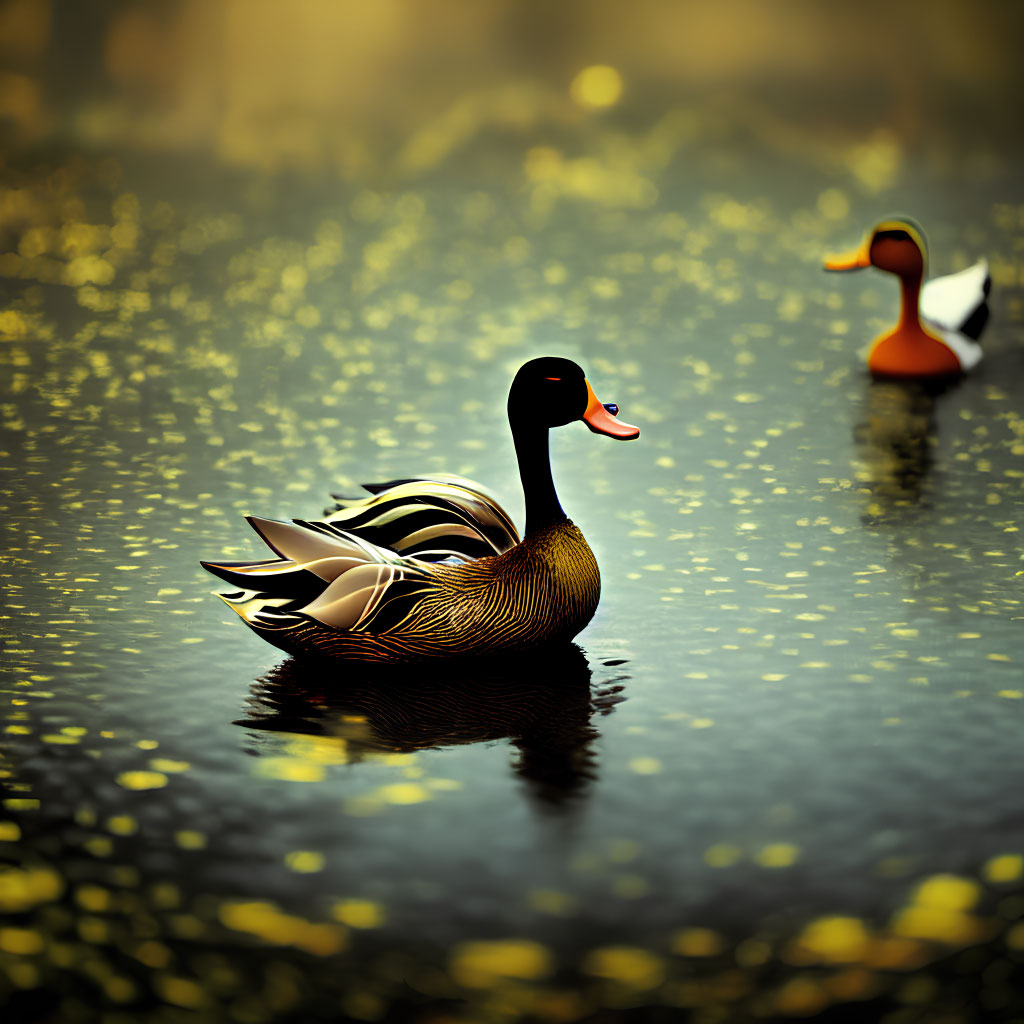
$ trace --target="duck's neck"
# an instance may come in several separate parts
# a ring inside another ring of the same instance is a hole
[[[526,516],[525,536],[528,536],[542,529],[564,522],[567,518],[559,502],[552,479],[548,441],[549,428],[533,425],[520,425],[512,424],[513,434],[524,495]]]
[[[901,309],[898,330],[922,330],[919,313],[920,294],[922,285],[922,278],[920,274],[906,276],[900,276],[901,298]]]

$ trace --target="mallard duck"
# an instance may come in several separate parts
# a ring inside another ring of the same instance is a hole
[[[526,507],[526,534],[521,541],[509,516],[478,483],[447,475],[369,485],[370,498],[340,500],[338,510],[322,521],[275,521],[250,516],[247,520],[278,557],[256,562],[201,562],[204,567],[239,590],[219,596],[262,638],[290,653],[316,653],[363,661],[401,663],[456,656],[477,656],[528,649],[573,639],[592,618],[599,600],[601,574],[583,534],[563,512],[553,485],[548,448],[548,429],[582,419],[592,431],[625,440],[639,437],[639,429],[617,420],[618,406],[601,404],[577,363],[547,356],[527,362],[515,376],[508,398],[508,415],[518,460]]]
[[[936,378],[956,376],[970,370],[981,360],[982,352],[978,339],[988,319],[987,297],[992,285],[985,259],[955,274],[924,281],[927,259],[927,247],[924,233],[918,224],[909,218],[893,218],[882,221],[871,230],[857,252],[828,259],[824,268],[834,271],[847,271],[873,266],[897,275],[900,280],[902,299],[900,319],[895,327],[877,338],[872,344],[867,357],[868,368],[875,376],[897,378]]]

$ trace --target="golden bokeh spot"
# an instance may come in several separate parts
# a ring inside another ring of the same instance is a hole
[[[620,72],[615,68],[608,65],[591,65],[579,71],[570,85],[570,93],[574,101],[581,106],[596,109],[608,108],[615,105],[621,97],[623,89],[623,81]]]
[[[291,851],[284,856],[284,863],[288,869],[297,873],[315,873],[323,870],[325,859],[323,854],[315,851]]]
[[[704,928],[688,928],[678,932],[673,936],[671,947],[673,952],[681,956],[692,957],[712,957],[720,954],[726,949],[726,943],[722,936],[712,930]]]
[[[42,952],[44,945],[42,935],[30,929],[12,928],[0,928],[0,950],[17,955],[30,955]]]
[[[665,976],[665,963],[660,956],[641,948],[624,946],[598,948],[590,951],[584,959],[582,969],[586,974],[618,982],[630,988],[644,990],[655,988],[661,984]]]
[[[975,905],[981,894],[981,886],[973,880],[949,874],[940,874],[931,877],[920,884],[914,894],[913,900],[918,906],[951,911],[967,911]]]
[[[408,805],[423,802],[431,799],[431,792],[425,787],[417,783],[396,783],[380,787],[377,791],[377,795],[387,803],[398,805]]]
[[[5,821],[0,823],[0,841],[9,842],[17,842],[21,837],[21,831],[19,826],[14,822]]]
[[[755,861],[764,868],[783,868],[788,867],[795,863],[799,856],[799,848],[794,845],[785,843],[779,843],[766,845],[755,856]]]
[[[742,856],[740,848],[732,844],[720,843],[712,846],[705,851],[703,859],[708,866],[715,868],[728,867],[738,862]]]
[[[105,979],[102,983],[104,993],[109,1000],[116,1003],[128,1003],[137,998],[137,989],[130,979],[117,976]]]
[[[859,918],[843,916],[822,917],[809,923],[790,948],[787,958],[792,962],[801,963],[817,962],[832,963],[848,963],[862,961],[871,942],[871,937],[863,922]]]
[[[121,773],[117,777],[116,782],[124,788],[132,790],[147,790],[161,788],[167,785],[169,777],[161,772],[142,770],[135,770]]]
[[[187,1009],[199,1009],[206,1003],[206,996],[202,987],[192,980],[175,976],[159,975],[154,978],[154,988],[164,1001]]]
[[[554,966],[550,952],[544,946],[529,940],[506,939],[506,940],[463,942],[456,947],[450,960],[450,973],[455,982],[467,988],[485,988],[506,979],[534,980],[550,974]]]
[[[75,900],[83,909],[93,912],[104,912],[110,908],[110,895],[109,891],[99,886],[91,885],[82,885],[75,890]]]
[[[204,849],[207,844],[207,837],[202,833],[195,830],[180,830],[175,832],[174,836],[175,842],[181,849],[195,850]]]
[[[983,867],[983,875],[988,882],[997,884],[1018,881],[1024,874],[1024,856],[1017,854],[1003,854],[990,858]]]
[[[138,830],[138,823],[134,818],[128,815],[116,815],[107,820],[107,829],[114,834],[127,836],[135,834]]]
[[[347,932],[338,925],[312,923],[301,918],[285,914],[270,902],[254,901],[252,902],[228,903],[221,906],[219,913],[220,920],[228,928],[253,935],[270,944],[293,946],[319,956],[328,956],[341,951],[347,947]]]
[[[958,910],[916,905],[903,909],[896,914],[892,922],[892,931],[899,937],[927,940],[955,945],[967,944],[977,940],[981,933],[978,921],[970,915]]]
[[[360,929],[370,929],[378,927],[383,923],[385,917],[383,909],[379,904],[366,900],[349,899],[338,902],[334,905],[331,912],[335,919],[350,927]]]
[[[297,736],[290,740],[286,747],[287,754],[320,765],[340,765],[347,764],[349,760],[348,745],[345,737],[333,736],[311,736]]]

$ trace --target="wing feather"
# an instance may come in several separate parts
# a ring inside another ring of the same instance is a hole
[[[956,273],[932,279],[925,282],[922,288],[919,303],[919,310],[923,319],[945,331],[961,333],[965,327],[985,304],[991,287],[991,281],[987,260],[980,260],[976,264]]]
[[[353,534],[363,534],[373,541],[385,543],[400,555],[422,541],[421,530],[436,527],[437,549],[466,557],[480,557],[481,551],[473,542],[484,544],[486,553],[499,554],[518,544],[520,538],[509,516],[489,493],[474,482],[455,476],[438,475],[421,479],[366,485],[372,496],[361,500],[346,500],[322,522],[329,527],[339,527]],[[423,521],[427,512],[431,513],[432,521],[429,526]]]

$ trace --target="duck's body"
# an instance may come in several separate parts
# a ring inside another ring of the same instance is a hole
[[[527,367],[562,374],[542,376],[579,403],[566,365],[578,371],[586,409],[571,408],[577,414],[537,425],[510,396],[509,407],[527,505],[527,532],[521,542],[508,515],[478,484],[453,476],[372,485],[373,498],[345,502],[325,521],[284,523],[250,517],[249,522],[279,557],[265,562],[202,564],[241,590],[223,598],[256,633],[290,653],[315,653],[362,661],[400,663],[524,650],[570,640],[591,620],[600,598],[600,574],[592,552],[579,529],[564,514],[555,496],[547,454],[547,427],[582,417],[593,430],[625,439],[639,435],[637,430],[619,422],[597,401],[575,363],[534,359]],[[556,391],[549,383],[540,390]]]
[[[313,653],[362,661],[400,663],[456,656],[478,656],[538,647],[572,639],[588,624],[598,606],[601,577],[594,557],[580,530],[569,520],[533,534],[501,555],[434,563],[413,558],[393,559],[383,564],[357,602],[331,601],[330,585],[316,599],[287,613],[254,596],[245,603],[229,602],[258,634],[289,653]],[[250,612],[244,604],[256,601]]]
[[[910,379],[947,378],[958,376],[974,368],[983,356],[978,340],[988,318],[987,298],[991,285],[987,263],[982,261],[958,273],[924,281],[927,249],[923,233],[917,224],[906,218],[883,221],[870,232],[859,250],[852,254],[827,260],[825,269],[844,271],[874,266],[895,274],[901,284],[901,313],[897,325],[874,341],[868,351],[867,364],[872,374],[880,377]]]

